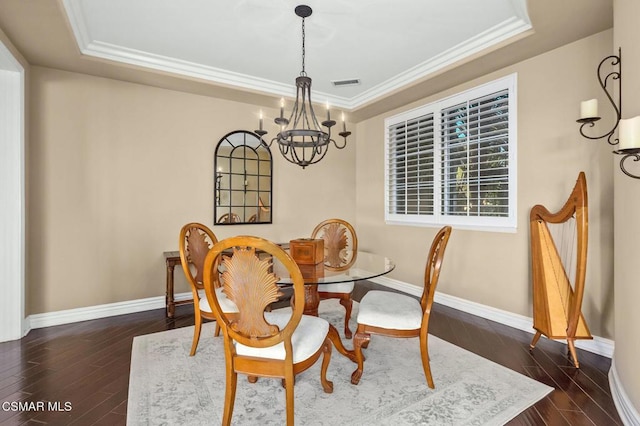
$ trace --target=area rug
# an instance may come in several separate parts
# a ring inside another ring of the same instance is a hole
[[[435,337],[429,336],[431,367],[436,388],[432,391],[426,384],[419,355],[418,338],[396,339],[373,336],[365,352],[366,360],[360,385],[352,385],[349,378],[356,365],[333,349],[327,377],[335,385],[333,394],[324,394],[320,382],[320,362],[296,377],[295,392],[295,423],[302,425],[502,425],[550,392],[552,388]],[[209,323],[204,325],[197,353],[193,358],[188,356],[192,340],[193,327],[184,328],[136,337],[133,342],[127,415],[127,425],[220,425],[223,411],[225,382],[223,340],[213,336],[214,325]],[[232,425],[283,425],[286,419],[284,390],[279,379],[261,378],[253,385],[243,376],[239,375]],[[342,330],[344,310],[335,300],[326,300],[320,304],[320,315]],[[351,340],[344,340],[346,347],[352,347]],[[353,317],[358,314],[355,303]]]

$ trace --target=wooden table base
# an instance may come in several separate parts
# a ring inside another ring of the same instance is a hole
[[[318,317],[318,310],[320,299],[317,289],[317,284],[305,284],[305,305],[304,314]],[[329,329],[328,336],[331,341],[338,352],[351,360],[352,362],[357,363],[354,351],[346,349],[336,328],[331,324],[329,324]]]

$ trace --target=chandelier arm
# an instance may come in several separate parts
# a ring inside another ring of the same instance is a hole
[[[336,141],[337,140],[331,139],[330,138],[330,142],[332,142],[337,149],[343,149],[346,147],[347,141],[345,136],[344,138],[344,142],[341,144]]]

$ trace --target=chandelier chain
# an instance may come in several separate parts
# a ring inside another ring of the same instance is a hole
[[[306,54],[305,47],[305,18],[302,18],[302,70],[300,74],[302,76],[306,76],[305,67],[305,58]]]

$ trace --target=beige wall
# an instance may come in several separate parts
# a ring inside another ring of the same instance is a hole
[[[518,314],[532,316],[529,246],[529,209],[536,204],[543,204],[553,211],[558,210],[566,200],[580,171],[585,171],[588,183],[590,220],[588,269],[583,311],[592,334],[613,339],[612,164],[610,149],[604,144],[585,140],[578,134],[579,101],[599,96],[601,105],[605,105],[605,99],[594,76],[594,68],[610,50],[612,31],[606,31],[504,69],[432,97],[359,123],[357,129],[356,183],[358,188],[356,201],[357,223],[360,243],[364,249],[392,254],[398,266],[389,277],[417,285],[422,283],[425,258],[436,228],[389,225],[384,224],[384,118],[512,73],[517,73],[518,111],[517,169],[518,187],[518,227],[516,233],[497,233],[454,229],[450,240],[438,290],[443,293]]]
[[[192,220],[213,227],[213,157],[216,142],[229,131],[240,129],[254,129],[258,122],[259,107],[246,104],[32,66],[29,157],[28,214],[29,232],[27,257],[29,306],[26,313],[33,314],[164,295],[165,273],[162,251],[177,250],[179,232],[182,225]],[[303,170],[284,161],[274,146],[273,225],[214,226],[214,232],[220,237],[242,234],[254,234],[278,241],[309,235],[317,223],[328,217],[338,216],[350,221],[355,221],[355,196],[354,141],[343,151],[331,150],[324,161]],[[178,292],[188,290],[177,270]],[[278,110],[264,111],[266,117],[274,117]],[[276,126],[267,129],[272,136]]]
[[[638,277],[637,249],[640,238],[640,224],[638,220],[640,209],[640,181],[628,177],[622,174],[616,165],[614,185],[615,193],[615,327],[616,343],[614,357],[615,366],[622,385],[631,403],[635,406],[636,412],[640,413],[640,364],[637,359],[640,352],[640,310],[637,305],[640,298],[640,289]],[[614,42],[608,52],[617,52],[619,46],[622,50],[622,88],[623,118],[630,118],[640,115],[640,50],[638,46],[640,35],[637,19],[640,14],[640,2],[629,0],[614,0]],[[628,167],[640,176],[640,167],[631,163]]]

